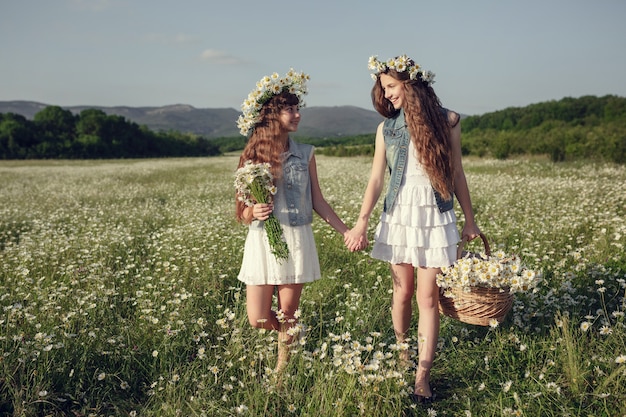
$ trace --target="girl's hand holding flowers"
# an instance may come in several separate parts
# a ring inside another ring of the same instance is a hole
[[[273,211],[273,204],[263,203],[256,203],[252,208],[253,218],[260,221],[264,221],[268,219],[270,215]]]
[[[283,233],[279,222],[272,213],[273,209],[272,198],[276,194],[277,190],[273,182],[273,177],[268,163],[260,163],[256,164],[251,161],[246,161],[243,166],[236,171],[234,184],[239,200],[252,209],[253,218],[260,221],[264,221],[264,228],[267,234],[271,252],[275,255],[276,259],[280,262],[288,259],[289,255],[289,250],[287,244],[283,238]]]

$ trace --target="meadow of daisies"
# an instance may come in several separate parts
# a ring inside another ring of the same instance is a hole
[[[478,223],[494,249],[519,255],[527,266],[541,272],[543,280],[535,292],[517,294],[512,310],[500,326],[480,327],[442,317],[438,354],[431,374],[437,400],[429,406],[412,406],[407,395],[412,390],[413,372],[397,362],[399,348],[416,349],[415,338],[406,346],[395,345],[389,309],[391,284],[387,265],[369,258],[367,251],[352,253],[344,250],[341,237],[317,217],[314,223],[323,279],[304,287],[299,318],[308,327],[282,379],[275,376],[276,334],[249,328],[245,310],[245,288],[236,280],[246,229],[234,221],[233,175],[238,156],[213,158],[97,161],[0,161],[0,415],[29,416],[385,416],[626,416],[626,324],[625,320],[626,262],[626,167],[605,164],[579,163],[554,164],[541,160],[466,160],[465,165]],[[369,173],[369,157],[338,158],[318,156],[318,168],[323,194],[349,226],[354,223]]]

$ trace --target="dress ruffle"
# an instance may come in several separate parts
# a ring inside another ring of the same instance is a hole
[[[456,224],[456,216],[454,210],[449,210],[443,213],[439,211],[433,190],[428,179],[419,166],[407,164],[407,172],[392,208],[387,213],[383,212],[375,233],[375,242],[371,253],[371,257],[389,262],[393,264],[406,263],[411,264],[416,267],[440,267],[452,265],[456,258],[456,250],[459,239],[459,235]],[[416,162],[413,157],[410,162]]]

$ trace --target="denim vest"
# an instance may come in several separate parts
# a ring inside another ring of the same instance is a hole
[[[410,137],[405,121],[404,111],[402,108],[396,117],[384,119],[383,130],[387,164],[390,174],[390,180],[388,190],[384,202],[383,212],[388,212],[394,203],[398,193],[409,157],[408,152]],[[434,195],[440,212],[445,212],[453,208],[453,198],[446,200],[433,188]],[[448,111],[444,108],[443,111]]]
[[[284,155],[283,164],[283,175],[277,184],[277,193],[274,197],[275,201],[284,201],[287,207],[275,205],[274,210],[274,214],[281,224],[287,224],[291,226],[298,226],[312,223],[313,218],[312,209],[312,204],[311,185],[309,171],[309,163],[313,149],[312,145],[296,143],[290,137],[288,150]],[[259,228],[263,227],[263,221],[254,220],[249,227]]]
[[[284,190],[287,207],[289,224],[292,226],[298,226],[313,223],[311,185],[309,171],[309,163],[313,150],[313,146],[308,144],[302,144],[295,142],[290,138],[289,141],[289,149],[285,157],[283,164],[283,171],[282,186]]]

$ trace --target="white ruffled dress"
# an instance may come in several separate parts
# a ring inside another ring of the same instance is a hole
[[[409,146],[409,160],[394,204],[388,212],[383,212],[375,233],[375,241],[371,254],[373,258],[386,261],[392,264],[410,264],[416,267],[438,267],[449,266],[455,262],[457,246],[460,239],[456,223],[456,216],[454,210],[449,210],[443,213],[439,211],[430,180],[422,168],[416,157],[416,152],[411,140]]]

